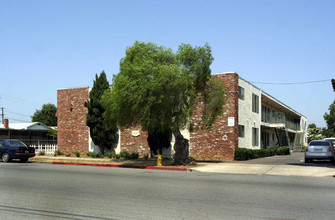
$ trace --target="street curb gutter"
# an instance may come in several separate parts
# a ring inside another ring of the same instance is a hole
[[[154,166],[136,165],[118,164],[104,164],[86,163],[80,163],[62,162],[52,162],[52,164],[57,165],[67,165],[86,166],[90,166],[105,167],[124,168],[128,168],[143,169],[160,170],[179,171],[185,171],[189,170],[187,168],[171,167],[162,167]]]

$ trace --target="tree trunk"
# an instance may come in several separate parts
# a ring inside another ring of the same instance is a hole
[[[175,150],[174,159],[174,164],[178,165],[182,165],[187,164],[190,162],[189,159],[189,141],[183,137],[183,136],[179,130],[175,131],[173,131],[173,133],[175,137],[174,152]]]
[[[105,152],[105,147],[103,146],[98,145],[100,150],[100,153],[103,155],[105,155],[104,152],[105,154],[104,150]]]

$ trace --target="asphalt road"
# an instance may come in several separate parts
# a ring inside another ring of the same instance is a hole
[[[284,177],[278,176],[240,175],[211,173],[168,171],[162,171],[116,168],[69,166],[34,163],[23,164],[14,162],[6,164],[0,163],[0,215],[2,219],[161,219],[318,219],[335,219],[334,203],[335,199],[335,178]]]

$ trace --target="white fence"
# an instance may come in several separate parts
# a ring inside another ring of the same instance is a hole
[[[58,146],[56,145],[30,145],[30,147],[34,147],[37,155],[40,152],[45,152],[45,154],[54,154],[54,152],[58,150]]]

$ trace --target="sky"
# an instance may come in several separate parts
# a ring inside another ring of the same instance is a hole
[[[313,123],[320,127],[326,126],[323,116],[328,110],[330,104],[334,101],[335,95],[329,79],[335,78],[335,1],[331,0],[217,0],[117,0],[0,0],[0,107],[10,122],[30,122],[35,111],[41,109],[43,104],[51,103],[57,105],[57,89],[93,86],[95,75],[105,71],[110,83],[119,70],[120,59],[124,57],[126,48],[132,46],[135,41],[150,42],[170,48],[176,52],[180,44],[185,43],[195,46],[202,46],[207,42],[211,46],[214,61],[211,66],[212,74],[228,72],[237,72],[240,76],[308,118],[308,124]],[[284,85],[280,83],[298,83]]]

